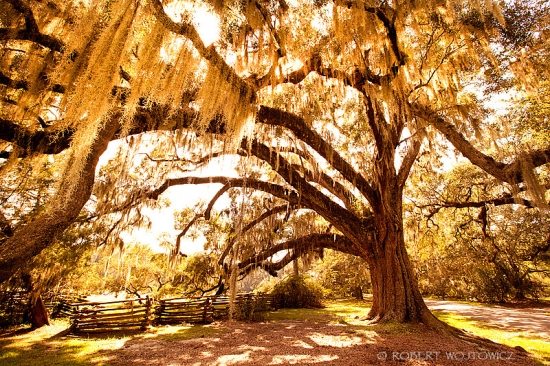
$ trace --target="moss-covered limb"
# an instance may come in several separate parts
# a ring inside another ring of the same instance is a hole
[[[95,168],[100,157],[107,148],[108,144],[112,139],[119,126],[117,122],[110,121],[110,123],[104,123],[98,132],[95,141],[91,144],[89,153],[82,155],[83,161],[74,161],[73,165],[80,168],[73,181],[65,180],[60,186],[53,200],[50,208],[25,225],[21,225],[0,247],[0,284],[12,276],[18,268],[49,246],[76,218],[90,197],[95,179]]]
[[[75,131],[70,128],[62,130],[57,129],[53,126],[45,129],[30,129],[14,121],[0,117],[0,139],[9,142],[11,142],[22,148],[24,152],[34,153],[57,154],[70,147],[70,139]]]
[[[354,182],[357,188],[367,199],[372,205],[378,202],[378,195],[369,182],[359,173],[328,143],[316,132],[311,129],[302,118],[294,114],[277,109],[265,106],[260,106],[257,116],[257,122],[274,126],[281,126],[286,128],[293,132],[295,136],[307,144],[328,162],[332,165],[332,167],[342,174],[343,177],[350,182]]]
[[[303,202],[303,206],[312,209],[353,241],[364,258],[372,256],[373,250],[371,241],[373,234],[370,229],[371,227],[367,225],[368,219],[362,219],[352,212],[339,205],[311,184],[295,170],[289,162],[281,156],[273,152],[266,146],[254,140],[251,145],[250,151],[253,155],[269,164],[273,170],[277,172],[285,181],[296,189],[300,196],[300,201],[297,203]]]
[[[414,138],[411,142],[406,154],[402,161],[397,177],[399,187],[404,187],[409,176],[411,170],[419,154],[422,143],[419,139]]]
[[[30,85],[29,81],[21,79],[15,79],[11,78],[0,71],[0,84],[12,89],[19,89],[27,91],[29,90]],[[65,86],[58,84],[52,84],[48,86],[49,90],[50,90],[56,93],[65,93]],[[1,34],[1,29],[0,32]]]
[[[361,254],[357,250],[356,246],[347,238],[340,234],[330,234],[312,234],[286,241],[270,247],[246,259],[242,260],[239,264],[239,270],[247,269],[252,266],[253,267],[269,268],[269,273],[274,273],[288,264],[293,259],[287,258],[288,261],[281,260],[274,262],[267,261],[279,252],[290,251],[298,257],[304,254],[324,249],[331,249],[357,256]]]
[[[243,92],[243,94],[250,95],[252,98],[255,94],[251,84],[246,83],[235,71],[232,67],[230,67],[216,50],[215,45],[205,46],[196,29],[191,22],[185,21],[178,23],[174,22],[166,13],[160,0],[152,0],[151,3],[158,21],[167,29],[188,39],[203,58],[208,61],[211,67],[218,69],[219,73],[224,80],[228,81]]]
[[[276,147],[277,152],[281,157],[289,153],[294,154],[300,158],[300,164],[289,164],[289,171],[299,172],[300,175],[309,183],[313,183],[325,189],[343,202],[345,207],[349,210],[351,208],[353,200],[358,198],[346,186],[319,169],[316,170],[304,162],[306,161],[313,164],[315,159],[309,151],[290,147]],[[241,144],[241,149],[238,150],[238,154],[242,156],[248,156],[250,152],[257,157],[261,158],[249,150],[250,146],[248,140],[244,139]],[[257,141],[254,141],[254,146],[260,146]],[[291,180],[287,183],[292,184]],[[267,145],[262,146],[267,148]]]
[[[38,128],[32,129],[24,126],[16,121],[0,117],[0,139],[14,144],[22,148],[23,153],[58,154],[70,147],[76,129],[71,127],[61,127],[55,124],[42,129]],[[180,109],[174,113],[167,106],[156,104],[146,107],[139,108],[134,116],[132,125],[125,135],[136,135],[141,133],[162,130],[176,130],[184,128],[190,128],[197,119],[197,113],[189,109]],[[108,118],[111,122],[120,125],[116,132],[112,137],[113,140],[121,137],[122,129],[120,122],[123,117],[124,110],[120,109],[112,112]],[[206,133],[217,133],[224,130],[223,121],[214,118],[206,129]]]
[[[509,163],[500,162],[476,148],[472,143],[468,141],[464,135],[458,131],[454,125],[446,120],[443,116],[425,107],[414,105],[413,112],[419,117],[423,119],[433,126],[444,135],[447,140],[471,162],[489,174],[502,181],[512,184],[516,184],[526,180],[526,167],[534,168],[546,164],[550,161],[550,148],[540,149],[529,152],[524,152]]]
[[[57,52],[61,52],[63,50],[64,46],[63,42],[52,36],[41,33],[31,8],[27,4],[20,0],[2,0],[14,6],[12,7],[23,16],[25,23],[25,29],[5,29],[7,28],[0,29],[0,40],[25,40],[33,42]]]
[[[250,222],[239,231],[236,235],[232,237],[226,245],[223,251],[218,260],[218,264],[222,264],[232,248],[236,240],[239,236],[244,234],[249,231],[264,220],[272,216],[286,211],[290,209],[290,204],[283,204],[285,205],[280,205],[267,210]]]
[[[270,164],[290,185],[293,189],[260,180],[243,178],[230,178],[222,176],[206,177],[190,177],[167,179],[161,186],[146,194],[143,198],[156,199],[171,186],[190,184],[200,184],[223,183],[227,188],[244,187],[263,191],[286,201],[291,205],[297,205],[314,210],[350,238],[354,238],[357,251],[362,253],[363,258],[371,255],[372,251],[370,240],[373,233],[368,231],[368,225],[362,220],[323,194],[292,169],[290,164],[281,157],[276,157],[266,146],[253,143],[250,151],[256,156]]]
[[[344,206],[349,210],[352,209],[352,205],[353,201],[356,197],[351,193],[349,189],[339,182],[325,173],[320,171],[315,172],[303,166],[303,164],[291,164],[292,168],[296,171],[300,172],[307,181],[318,184],[320,186],[325,189],[343,202]]]

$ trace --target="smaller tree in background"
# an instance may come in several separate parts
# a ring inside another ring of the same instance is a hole
[[[335,298],[343,298],[352,296],[358,299],[363,299],[365,293],[370,292],[371,288],[370,277],[367,264],[360,258],[343,253],[331,250],[326,250],[323,254],[323,258],[315,262],[309,272],[314,276],[321,286],[329,290],[329,296]]]
[[[417,178],[415,187],[418,199],[413,202],[416,207],[415,215],[408,216],[408,233],[414,238],[411,250],[418,269],[420,286],[423,293],[444,297],[472,299],[489,302],[535,298],[550,293],[550,224],[546,207],[537,207],[537,203],[523,190],[514,190],[496,181],[479,170],[467,165],[461,165],[448,172],[435,175],[431,177],[423,175],[421,180]],[[548,175],[541,169],[540,174],[543,178]]]

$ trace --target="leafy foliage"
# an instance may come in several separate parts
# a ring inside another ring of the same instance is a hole
[[[235,307],[235,312],[233,316],[233,319],[241,321],[249,321],[254,322],[265,321],[267,312],[272,309],[270,309],[267,303],[267,299],[264,297],[254,297],[250,298],[242,298],[239,302]]]
[[[323,297],[323,288],[309,276],[297,276],[293,275],[288,277],[276,284],[271,292],[275,297],[275,301],[279,304],[281,308],[306,308],[311,307],[315,308],[322,307],[321,301]]]
[[[410,247],[418,270],[420,286],[425,294],[490,302],[505,301],[510,299],[537,298],[550,292],[550,225],[545,210],[533,207],[524,192],[516,193],[504,190],[501,185],[477,170],[463,165],[451,171],[417,183],[416,190],[424,193],[415,201],[418,216],[409,216],[410,235],[414,238],[415,245]],[[426,201],[417,200],[421,197]]]
[[[358,257],[330,250],[326,250],[322,258],[316,262],[308,272],[329,293],[326,296],[333,298],[344,298],[352,296],[361,300],[364,293],[368,293],[371,289],[370,278],[367,265],[365,261]]]

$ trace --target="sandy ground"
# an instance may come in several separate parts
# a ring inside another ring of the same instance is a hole
[[[278,321],[276,322],[252,323],[228,322],[214,324],[211,326],[223,328],[223,332],[213,337],[202,338],[180,341],[164,341],[153,339],[132,340],[126,343],[124,347],[113,353],[107,352],[100,357],[110,365],[277,365],[284,364],[307,365],[497,365],[535,365],[535,361],[522,351],[497,345],[488,349],[475,344],[440,335],[422,328],[399,329],[378,327],[376,332],[368,325],[351,327],[346,325],[327,322],[297,321]]]

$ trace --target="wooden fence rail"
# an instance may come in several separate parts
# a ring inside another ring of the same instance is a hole
[[[159,300],[155,312],[154,324],[172,324],[185,322],[194,323],[208,323],[216,319],[227,318],[229,314],[230,302],[229,297],[225,296],[207,296],[203,297],[197,297],[179,298]],[[257,294],[247,293],[247,294],[237,294],[235,301],[236,306],[246,301],[252,302],[262,299],[269,310],[278,308],[274,301],[274,296],[266,294]]]
[[[129,300],[105,302],[90,302],[70,304],[73,313],[71,329],[74,332],[82,332],[103,331],[116,329],[139,328],[143,330],[147,328],[150,324],[151,313],[153,301],[148,297]]]
[[[81,298],[55,295],[45,297],[45,303],[52,317],[61,316],[71,317],[71,332],[88,332],[135,328],[144,329],[153,323],[159,325],[185,323],[209,323],[217,319],[229,317],[230,299],[226,296],[185,297],[160,300],[156,301],[148,297],[117,301],[103,302],[87,302]],[[0,315],[11,314],[19,318],[8,320],[18,322],[27,306],[26,301],[27,295],[23,292],[0,293]],[[272,295],[247,293],[237,295],[235,302],[235,307],[245,306],[249,309],[254,308],[261,301],[261,307],[258,311],[278,308]]]
[[[28,311],[29,313],[29,292],[25,290],[12,290],[10,291],[0,291],[0,327],[18,325],[29,320]],[[44,304],[52,318],[59,317],[67,317],[73,315],[69,303],[74,302],[81,302],[86,301],[74,295],[64,295],[51,292],[46,292],[41,294]]]
[[[212,302],[210,298],[206,297],[207,298],[183,298],[159,300],[154,314],[155,314],[154,324],[172,324],[185,322],[192,323],[208,323],[213,321],[212,310]]]

